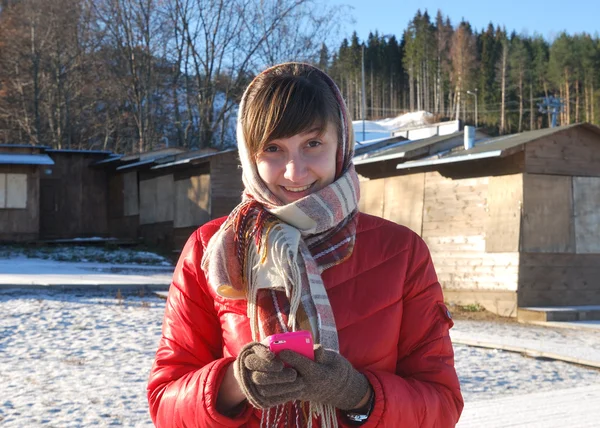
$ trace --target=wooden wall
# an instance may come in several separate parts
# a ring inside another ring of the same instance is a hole
[[[378,216],[408,227],[421,236],[422,230],[423,206],[423,195],[425,179],[425,173],[402,176],[388,177],[383,179],[360,181],[360,191],[359,210],[363,212]]]
[[[405,225],[420,234],[429,247],[436,270],[447,300],[460,304],[479,303],[491,310],[502,315],[516,316],[516,297],[519,269],[519,254],[518,250],[522,196],[522,173],[495,177],[455,178],[445,177],[438,172],[432,171],[361,182],[361,211],[380,216]]]
[[[139,235],[139,204],[137,171],[125,173],[112,173],[109,178],[108,203],[108,226],[110,236],[125,239],[137,239]]]
[[[108,179],[106,170],[88,167],[91,163],[105,156],[86,153],[70,153],[52,152],[51,157],[56,164],[43,168],[51,173],[40,176],[40,236],[47,239],[104,236],[108,236]]]
[[[228,215],[234,207],[238,205],[241,201],[241,197],[244,187],[242,181],[242,172],[237,152],[230,152],[211,157],[210,173],[211,177],[210,181],[211,189],[211,219],[213,219]]]
[[[520,263],[521,267],[519,283],[518,303],[520,307],[538,306],[600,305],[600,254],[561,254],[539,253],[522,253]]]
[[[39,166],[11,165],[0,165],[0,174],[17,174],[26,176],[26,208],[0,208],[0,241],[26,241],[38,239],[39,233]]]
[[[425,187],[423,217],[423,238],[430,248],[440,282],[445,289],[470,291],[517,292],[519,262],[518,251],[500,239],[503,233],[502,223],[512,223],[511,227],[519,228],[518,222],[506,217],[506,213],[498,207],[498,200],[504,194],[519,194],[519,176],[486,177],[455,179],[444,177],[439,172],[428,172],[425,177]],[[486,248],[488,239],[491,243],[490,248]],[[515,200],[513,206],[519,203]],[[492,204],[490,209],[490,195]]]
[[[526,172],[534,174],[546,174],[576,176],[600,176],[600,135],[583,127],[574,127],[556,133],[537,141],[532,141],[525,146],[526,162]]]
[[[518,303],[521,307],[533,306],[600,305],[600,177],[585,177],[557,175],[524,174],[524,203]]]
[[[175,205],[174,228],[184,228],[201,225],[210,220],[210,173],[197,176],[192,176],[175,181]]]

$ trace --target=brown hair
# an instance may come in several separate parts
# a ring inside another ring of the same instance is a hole
[[[328,123],[332,123],[337,130],[339,141],[342,137],[342,127],[340,115],[340,107],[333,92],[318,70],[306,64],[296,63],[287,63],[275,67],[264,72],[256,77],[248,90],[241,115],[243,135],[250,154],[253,158],[267,142],[281,138],[287,138],[300,133],[305,132],[315,127],[324,132]]]

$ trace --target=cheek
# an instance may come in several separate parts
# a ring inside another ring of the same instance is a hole
[[[275,160],[269,160],[261,159],[257,161],[257,170],[260,177],[267,185],[275,183],[278,176],[281,168]]]
[[[331,153],[327,153],[327,156],[323,156],[320,160],[319,165],[319,174],[321,178],[329,184],[333,182],[335,178],[336,167],[336,163],[335,152]]]

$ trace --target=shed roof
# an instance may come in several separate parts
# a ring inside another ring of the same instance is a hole
[[[526,144],[535,141],[553,134],[566,131],[574,128],[581,127],[600,135],[600,128],[594,125],[587,123],[579,123],[552,128],[548,128],[493,138],[479,144],[468,150],[461,150],[444,155],[432,157],[421,160],[401,163],[396,166],[396,169],[404,169],[459,162],[486,158],[501,157],[508,156],[523,150]]]
[[[120,160],[123,156],[124,155],[111,154],[110,156],[104,159],[99,160],[92,163],[89,165],[94,166],[103,165],[115,162]]]
[[[205,151],[201,153],[195,154],[186,154],[188,156],[168,162],[159,164],[152,167],[151,169],[158,169],[176,166],[185,164],[190,163],[195,163],[199,160],[205,160],[212,157],[226,153],[237,152],[237,149],[231,148],[216,152],[212,152],[206,153]]]
[[[23,144],[14,144],[2,143],[1,145],[0,143],[0,148],[22,148],[41,149],[48,149],[49,147],[47,146]]]
[[[433,154],[437,146],[446,145],[454,141],[457,144],[451,144],[458,146],[463,145],[464,131],[460,131],[450,134],[430,137],[413,141],[402,141],[384,148],[363,154],[354,158],[354,164],[358,165],[401,158],[406,159],[417,157],[421,157]],[[482,141],[489,138],[486,134],[476,133],[476,140]]]
[[[68,149],[55,149],[49,148],[45,150],[45,152],[50,153],[54,153],[77,154],[100,155],[112,155],[112,151],[94,150],[90,150]]]
[[[46,154],[33,154],[11,153],[0,153],[0,164],[7,165],[53,165],[54,161]]]

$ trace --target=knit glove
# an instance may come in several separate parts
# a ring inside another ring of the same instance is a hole
[[[345,358],[336,352],[324,349],[321,345],[315,345],[314,361],[290,350],[283,350],[278,354],[279,358],[296,370],[305,384],[305,388],[300,391],[300,400],[315,402],[333,406],[342,410],[354,409],[366,395],[369,388],[369,383],[365,376],[353,368],[352,364]]]
[[[304,380],[296,376],[297,372],[293,368],[285,367],[282,361],[263,344],[256,342],[252,342],[243,347],[234,363],[234,375],[248,401],[256,408],[265,409],[298,399],[300,393],[304,388]]]

